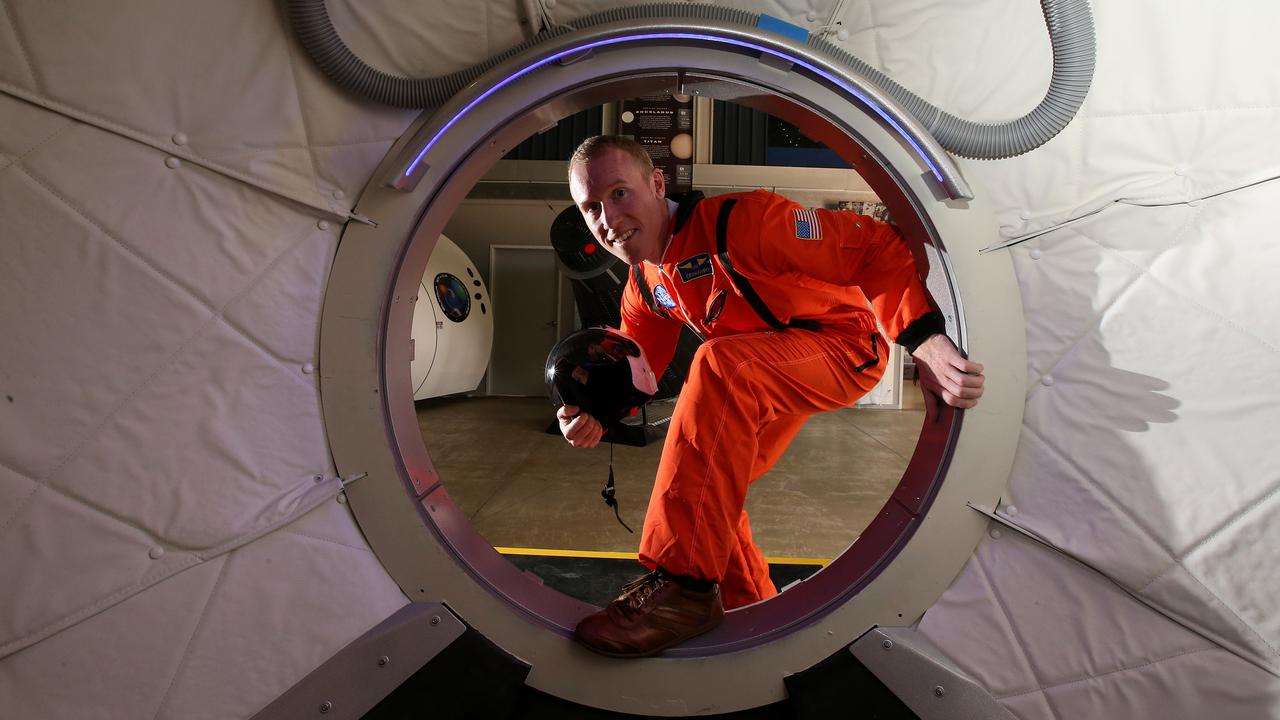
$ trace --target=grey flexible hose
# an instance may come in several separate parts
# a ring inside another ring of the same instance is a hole
[[[623,7],[599,12],[576,19],[570,23],[545,30],[536,37],[489,58],[476,65],[450,74],[432,78],[414,79],[390,75],[370,67],[350,50],[338,35],[328,15],[324,0],[287,0],[286,7],[291,25],[304,47],[324,73],[342,88],[379,103],[406,108],[433,108],[442,104],[468,84],[493,67],[546,41],[577,29],[615,22],[668,18],[715,20],[754,26],[761,15],[730,8],[684,3],[663,3]]]
[[[853,69],[896,100],[927,129],[944,148],[958,156],[981,159],[1000,159],[1022,154],[1038,147],[1057,135],[1073,118],[1087,95],[1094,71],[1096,52],[1093,20],[1087,0],[1041,0],[1041,6],[1049,30],[1054,60],[1050,84],[1045,96],[1031,112],[1013,121],[991,124],[977,123],[959,118],[936,107],[903,87],[883,73],[823,38],[811,37],[808,45]]]
[[[1093,74],[1095,55],[1093,20],[1087,0],[1041,0],[1055,59],[1049,89],[1040,104],[1024,117],[1004,123],[984,124],[960,119],[930,104],[863,61],[820,37],[810,37],[809,46],[854,69],[898,102],[924,125],[945,149],[960,156],[983,159],[1005,158],[1027,152],[1049,141],[1074,117],[1087,93]],[[613,22],[655,19],[690,19],[724,21],[755,28],[761,15],[731,8],[693,3],[665,3],[625,6],[580,17],[568,24],[545,30],[540,35],[466,69],[433,78],[414,79],[391,75],[370,67],[346,46],[333,26],[323,0],[285,0],[290,24],[311,57],[329,78],[348,91],[382,104],[410,108],[433,108],[440,105],[489,69],[551,38],[580,29]]]

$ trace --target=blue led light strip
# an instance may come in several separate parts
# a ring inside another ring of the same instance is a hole
[[[944,183],[943,176],[916,141],[898,123],[875,102],[837,77],[805,61],[771,48],[740,40],[696,33],[651,33],[617,37],[592,42],[556,53],[509,76],[487,90],[463,108],[440,129],[423,148],[404,173],[406,177],[412,174],[425,155],[444,134],[465,114],[499,90],[525,75],[552,62],[599,47],[636,41],[655,40],[694,40],[728,44],[772,55],[792,64],[802,67],[834,84],[860,100],[873,110],[906,140],[926,164],[939,183]]]

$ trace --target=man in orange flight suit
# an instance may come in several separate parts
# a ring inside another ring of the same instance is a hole
[[[760,191],[704,198],[695,193],[676,202],[665,197],[664,179],[640,145],[622,138],[603,136],[584,141],[569,163],[571,194],[598,243],[633,267],[623,296],[621,330],[641,344],[657,377],[670,363],[682,325],[690,327],[706,340],[695,355],[671,420],[643,530],[638,558],[654,572],[629,586],[616,602],[579,623],[577,637],[596,651],[619,656],[647,656],[715,627],[724,611],[776,595],[765,559],[752,540],[744,505],[748,485],[775,464],[809,415],[850,405],[876,385],[883,372],[888,349],[876,323],[914,355],[931,410],[938,398],[958,408],[972,407],[983,392],[982,366],[964,358],[945,335],[941,316],[932,309],[910,253],[891,226],[848,212],[806,209],[776,194]],[[601,440],[601,424],[567,405],[557,412],[563,434],[574,447],[592,447]]]

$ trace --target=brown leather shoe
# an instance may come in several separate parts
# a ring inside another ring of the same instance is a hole
[[[625,586],[621,595],[604,609],[584,618],[574,631],[578,640],[594,651],[614,657],[643,657],[653,655],[714,628],[722,621],[724,613],[718,586],[714,586],[707,592],[698,592],[684,588],[672,580],[654,571]]]

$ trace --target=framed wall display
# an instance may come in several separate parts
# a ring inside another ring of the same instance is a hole
[[[669,192],[684,192],[692,189],[692,171],[694,147],[693,102],[689,95],[660,94],[642,96],[621,102],[618,118],[618,134],[631,137],[645,147],[657,168],[662,169]]]

